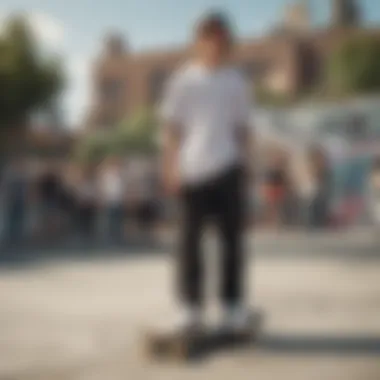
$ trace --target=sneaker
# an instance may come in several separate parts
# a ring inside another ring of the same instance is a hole
[[[223,317],[221,325],[221,330],[227,332],[238,333],[246,331],[249,327],[251,314],[247,308],[239,306],[231,306],[225,308]]]
[[[181,310],[176,317],[174,323],[175,329],[178,331],[199,331],[203,325],[202,314],[201,309],[197,308],[186,307]]]

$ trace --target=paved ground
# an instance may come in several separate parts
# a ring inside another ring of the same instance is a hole
[[[169,318],[174,307],[170,298],[171,276],[170,266],[167,256],[134,256],[119,259],[73,262],[53,262],[16,270],[3,269],[0,273],[0,380],[87,380],[152,379],[172,377],[178,379],[235,379],[350,380],[380,380],[380,259],[370,258],[362,261],[359,251],[356,258],[339,255],[294,256],[268,255],[257,251],[257,257],[248,268],[254,275],[250,288],[256,287],[255,300],[266,312],[265,332],[260,344],[240,351],[220,353],[187,368],[171,365],[148,363],[141,354],[140,337],[143,326]]]
[[[250,252],[262,254],[269,256],[313,256],[340,257],[345,258],[350,257],[364,259],[380,257],[380,234],[368,228],[336,231],[314,232],[298,230],[285,230],[275,231],[255,230],[247,234],[247,246]],[[36,262],[54,259],[63,259],[83,257],[111,257],[139,256],[147,254],[150,256],[170,254],[175,245],[176,235],[173,231],[165,231],[156,242],[143,236],[130,236],[125,239],[124,243],[118,244],[111,243],[101,238],[82,241],[74,238],[64,240],[54,239],[40,243],[25,243],[16,247],[10,251],[0,245],[0,266]]]

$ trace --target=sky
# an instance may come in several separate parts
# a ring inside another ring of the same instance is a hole
[[[79,124],[89,106],[91,63],[101,49],[102,36],[109,31],[117,31],[123,34],[131,51],[136,51],[185,43],[190,37],[191,28],[195,20],[205,11],[212,9],[225,10],[233,18],[239,35],[243,37],[260,35],[281,20],[285,6],[298,0],[105,0],[0,0],[0,27],[11,13],[22,12],[26,14],[36,37],[46,49],[63,56],[68,82],[64,94],[63,110],[68,124],[74,126]],[[318,26],[328,23],[330,0],[309,0],[310,7],[314,23]],[[380,23],[380,0],[359,0],[363,18],[367,24]]]

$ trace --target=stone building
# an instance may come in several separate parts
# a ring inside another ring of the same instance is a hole
[[[319,84],[323,79],[324,66],[329,53],[340,43],[351,36],[364,33],[380,35],[380,30],[362,28],[358,26],[358,7],[353,0],[336,0],[331,3],[333,24],[323,29],[316,29],[312,27],[310,10],[307,2],[300,1],[287,8],[282,23],[263,37],[241,40],[235,50],[234,62],[244,73],[249,80],[273,93],[288,96],[292,96],[305,92]],[[94,65],[92,106],[86,122],[88,128],[108,128],[126,115],[141,107],[153,106],[160,97],[165,82],[172,71],[187,59],[190,53],[186,47],[166,50],[149,51],[135,54],[126,47],[122,37],[116,34],[106,39],[104,50]]]

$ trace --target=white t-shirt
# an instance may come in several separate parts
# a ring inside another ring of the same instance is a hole
[[[224,67],[215,70],[211,70],[201,64],[191,63],[179,69],[170,80],[161,106],[160,113],[164,121],[177,125],[180,129],[181,140],[180,149],[180,174],[183,182],[190,183],[199,182],[211,178],[236,163],[242,158],[237,137],[237,129],[242,126],[248,126],[250,120],[251,104],[249,87],[239,72],[231,68]]]
[[[105,170],[102,174],[100,178],[100,190],[104,201],[111,204],[118,203],[122,201],[124,193],[124,187],[123,180],[122,176],[120,172],[116,170]]]

